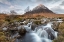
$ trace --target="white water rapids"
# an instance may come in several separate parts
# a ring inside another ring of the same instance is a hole
[[[52,29],[52,25],[54,25],[50,22],[51,23],[46,23],[48,24],[44,26],[40,26],[36,27],[34,31],[32,30],[31,29],[31,24],[33,23],[29,23],[26,25],[24,25],[25,29],[30,33],[26,33],[25,37],[24,35],[24,38],[16,40],[16,42],[52,42],[53,39],[57,37],[57,32]]]

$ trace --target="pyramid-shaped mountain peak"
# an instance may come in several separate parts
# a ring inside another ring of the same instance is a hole
[[[40,4],[34,8],[32,9],[34,10],[26,12],[27,14],[32,13],[32,14],[37,13],[54,13],[52,11],[47,8],[47,7],[42,4]]]
[[[32,10],[36,10],[41,8],[42,9],[49,9],[42,4],[40,4],[37,6]]]

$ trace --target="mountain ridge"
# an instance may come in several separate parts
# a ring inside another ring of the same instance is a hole
[[[34,8],[33,9],[32,11],[29,11],[24,14],[29,14],[40,13],[53,13],[53,12],[43,5],[41,4],[40,4]]]

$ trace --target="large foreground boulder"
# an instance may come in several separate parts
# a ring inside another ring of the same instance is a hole
[[[19,35],[24,36],[26,33],[26,29],[25,28],[21,28],[18,32],[19,32]]]

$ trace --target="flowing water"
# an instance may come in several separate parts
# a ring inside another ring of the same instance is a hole
[[[23,38],[18,39],[17,38],[15,42],[52,42],[53,39],[57,37],[57,32],[52,29],[52,25],[53,25],[51,21],[50,23],[46,23],[48,24],[44,26],[43,25],[36,27],[34,31],[32,30],[31,29],[31,24],[33,23],[29,23],[26,25],[24,25],[25,29],[29,32],[27,33],[26,34]]]

